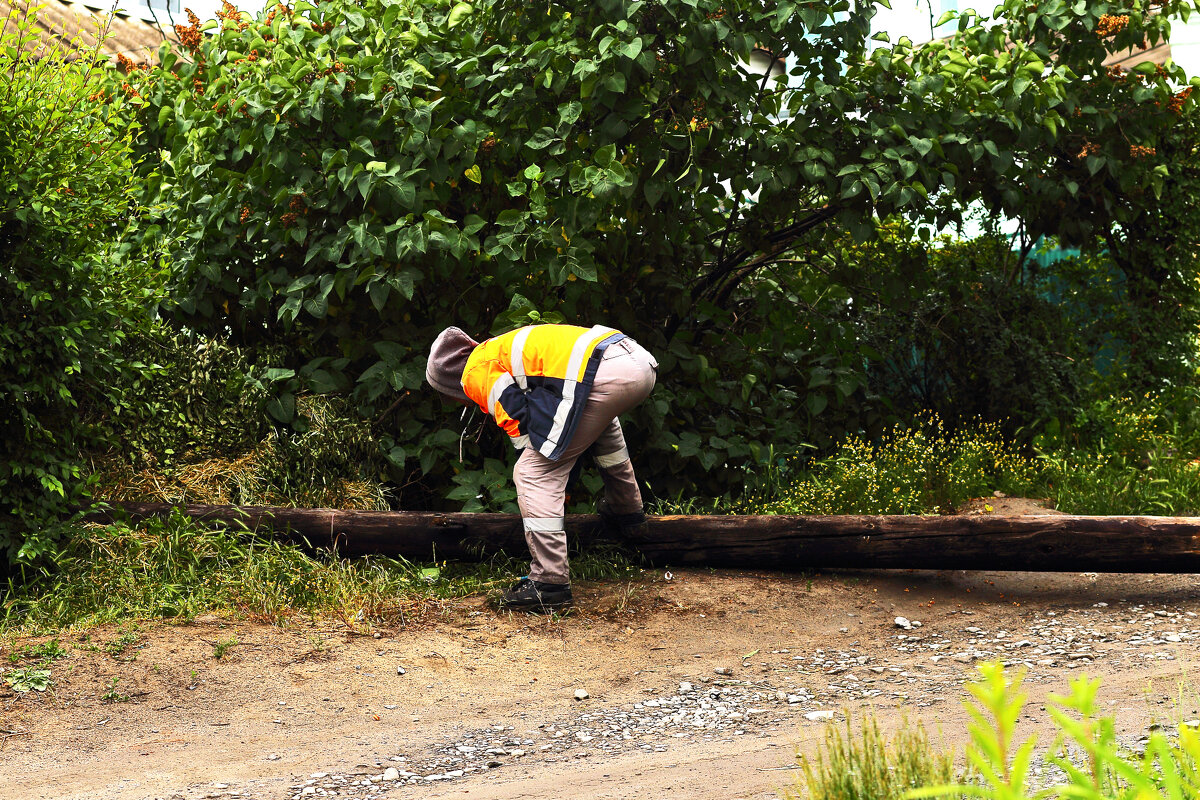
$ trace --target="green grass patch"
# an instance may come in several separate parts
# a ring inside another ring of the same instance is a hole
[[[58,638],[53,638],[39,644],[27,644],[20,648],[14,647],[7,655],[7,659],[10,663],[15,664],[23,660],[31,660],[48,663],[67,656],[67,652],[61,645]]]
[[[1040,479],[1044,492],[1054,499],[1059,510],[1082,514],[1194,516],[1200,513],[1200,425],[1197,398],[1187,394],[1176,397],[1155,396],[1111,398],[1098,402],[1081,415],[1070,433],[1041,437],[1036,441],[1042,464]]]
[[[154,618],[190,618],[203,613],[227,613],[278,624],[296,617],[337,619],[354,628],[380,621],[405,623],[439,601],[501,590],[527,571],[527,562],[499,556],[480,563],[441,562],[428,565],[379,556],[349,559],[310,553],[295,545],[242,531],[202,527],[181,513],[136,524],[80,527],[49,570],[21,581],[10,580],[6,599],[0,610],[0,632],[41,633],[63,629]],[[642,574],[632,558],[619,548],[597,547],[573,552],[572,569],[576,580],[628,580]],[[125,652],[137,639],[136,628],[126,627],[117,639],[105,646]]]
[[[785,791],[785,797],[791,800],[899,800],[911,789],[932,785],[949,784],[959,779],[952,754],[939,751],[932,745],[923,727],[906,723],[890,738],[882,735],[875,718],[867,718],[856,733],[848,718],[843,729],[831,725],[822,744],[813,758],[800,757],[801,776],[798,788]]]
[[[999,490],[1009,494],[1022,494],[1032,488],[1040,464],[1020,453],[1017,447],[1005,440],[998,425],[977,422],[950,433],[940,418],[932,415],[890,429],[877,442],[851,436],[830,456],[807,463],[798,456],[776,464],[761,478],[760,488],[734,507],[736,513],[836,514],[947,514],[969,499]]]

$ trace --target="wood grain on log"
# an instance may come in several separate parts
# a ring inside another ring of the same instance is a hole
[[[1200,518],[1044,515],[988,516],[651,516],[643,538],[628,541],[604,530],[595,515],[570,515],[565,523],[570,537],[586,542],[612,540],[657,565],[684,565],[789,570],[837,567],[1049,571],[1200,573]],[[350,510],[190,505],[179,508],[194,519],[274,533],[318,547],[336,546],[345,555],[376,553],[423,561],[434,559],[477,560],[502,551],[523,558],[527,553],[519,515],[503,514],[354,511]],[[106,520],[123,514],[135,519],[169,513],[172,505],[122,502],[115,511],[92,517]]]

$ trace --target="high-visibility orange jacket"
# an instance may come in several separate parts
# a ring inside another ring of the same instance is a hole
[[[614,329],[600,326],[589,328],[567,325],[536,325],[518,329],[484,341],[472,351],[463,373],[462,384],[466,395],[492,416],[509,435],[518,450],[531,445],[545,457],[556,461],[568,446],[575,431],[604,351],[608,346],[625,338],[625,334]]]

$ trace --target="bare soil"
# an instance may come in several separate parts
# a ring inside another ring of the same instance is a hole
[[[136,800],[155,798],[357,796],[349,783],[378,778],[360,791],[390,798],[777,798],[796,783],[796,751],[812,754],[832,723],[805,716],[833,710],[835,723],[871,712],[886,729],[919,719],[952,749],[965,742],[964,682],[975,676],[977,660],[999,657],[1026,668],[1030,707],[1023,724],[1047,743],[1053,734],[1043,708],[1047,692],[1064,692],[1071,677],[1085,672],[1104,679],[1101,695],[1122,736],[1137,739],[1151,723],[1198,716],[1193,683],[1200,632],[1200,583],[1195,576],[1124,574],[848,571],[802,575],[757,571],[654,570],[632,584],[576,585],[577,609],[561,619],[496,613],[481,597],[450,603],[424,620],[361,634],[329,623],[280,628],[209,617],[183,623],[143,623],[122,653],[117,645],[131,629],[101,628],[59,637],[67,656],[54,662],[51,690],[16,694],[0,682],[0,798],[7,800]],[[725,686],[747,693],[739,708],[746,720],[712,728],[652,728],[621,736],[598,732],[615,719],[648,718],[647,700],[681,696],[681,681],[705,691]],[[455,743],[484,740],[494,735],[503,755],[462,757],[475,771],[450,775]],[[1049,513],[1029,501],[995,497],[972,504],[964,513]],[[412,774],[411,782],[377,780],[387,766]],[[0,648],[0,665],[8,666],[8,653],[40,640],[24,640]],[[433,782],[416,776],[438,770]]]

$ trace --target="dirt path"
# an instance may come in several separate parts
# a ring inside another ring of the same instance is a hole
[[[480,798],[557,797],[590,798],[773,798],[794,781],[795,748],[812,753],[830,722],[869,707],[885,727],[918,717],[955,747],[964,741],[963,687],[980,659],[1000,658],[1026,667],[1030,728],[1049,738],[1047,719],[1039,710],[1047,691],[1065,692],[1070,676],[1083,672],[1105,678],[1101,693],[1123,736],[1135,741],[1151,722],[1200,716],[1193,679],[1200,635],[1200,583],[1195,576],[926,572],[844,572],[810,576],[677,570],[669,582],[659,570],[635,585],[580,587],[579,610],[562,620],[498,614],[476,601],[453,604],[428,623],[361,636],[324,628],[280,629],[207,619],[61,637],[66,656],[53,663],[54,688],[44,694],[0,692],[0,799],[31,800],[237,797],[270,800],[298,797]]]

